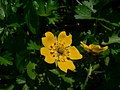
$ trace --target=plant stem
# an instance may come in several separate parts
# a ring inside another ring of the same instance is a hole
[[[89,77],[90,76],[92,72],[92,68],[91,63],[90,65],[87,76],[83,85],[81,90],[85,90]]]

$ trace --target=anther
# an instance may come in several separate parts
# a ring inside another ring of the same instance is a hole
[[[55,55],[52,56],[55,57]]]
[[[50,52],[50,54],[54,54],[54,52]]]
[[[50,48],[53,48],[53,46],[50,46]]]

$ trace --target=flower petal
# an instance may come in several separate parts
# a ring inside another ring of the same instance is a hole
[[[65,31],[62,31],[58,36],[58,42],[65,45],[63,46],[65,47],[70,46],[72,43],[72,35],[70,34],[67,36]]]
[[[62,61],[58,62],[58,66],[60,69],[61,70],[67,73],[67,71],[68,69],[73,71],[75,68],[75,67],[72,61],[68,60],[65,60],[63,63]]]
[[[90,44],[89,46],[92,51],[92,52],[99,53],[108,49],[108,46],[103,47],[99,47],[101,46],[99,45]]]
[[[91,49],[100,49],[101,48],[100,45],[98,45],[90,44],[89,47]]]
[[[108,49],[108,46],[104,46],[106,47],[102,47],[103,51],[104,51]]]
[[[99,53],[108,49],[108,46],[104,46],[106,47],[102,47],[98,49],[93,48],[95,49],[91,50],[96,53]]]
[[[80,53],[75,46],[71,46],[68,50],[69,50],[69,57],[68,55],[69,58],[74,60],[81,59],[83,57]]]
[[[54,63],[55,62],[55,58],[50,54],[50,50],[48,48],[44,47],[43,46],[40,50],[41,55],[44,55],[45,56],[45,60],[44,58],[45,62],[46,62],[50,64]]]
[[[43,37],[42,39],[42,43],[45,47],[50,48],[51,45],[55,43],[55,39],[54,35],[50,32],[46,32],[45,35],[47,37]]]
[[[80,43],[82,43],[79,45],[85,49],[85,51],[90,52],[90,50],[89,46],[88,46],[81,41]]]

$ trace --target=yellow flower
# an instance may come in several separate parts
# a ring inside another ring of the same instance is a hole
[[[58,36],[58,38],[56,38],[51,32],[47,32],[46,31],[45,36],[47,36],[42,38],[42,44],[45,46],[41,48],[40,51],[41,55],[45,56],[45,60],[44,58],[45,62],[46,62],[50,64],[56,63],[57,66],[58,64],[58,66],[62,71],[67,72],[68,68],[70,70],[74,70],[75,68],[74,64],[73,63],[70,59],[75,60],[81,59],[82,57],[82,56],[79,52],[75,46],[71,46],[72,42],[72,36],[71,34],[67,36],[65,31],[62,31]]]
[[[102,47],[100,45],[90,44],[89,46],[83,43],[83,42],[79,42],[82,43],[80,45],[88,52],[90,52],[97,53],[97,54],[108,49],[108,46]]]

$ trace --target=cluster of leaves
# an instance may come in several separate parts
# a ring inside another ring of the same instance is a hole
[[[47,89],[56,90],[72,90],[76,89],[83,90],[120,90],[120,69],[119,71],[120,65],[120,59],[119,61],[120,52],[120,4],[119,0],[0,0],[0,90],[49,90]],[[43,37],[46,31],[50,31],[56,34],[64,30],[67,32],[72,34],[73,42],[72,44],[77,47],[84,57],[80,60],[74,63],[76,67],[76,72],[69,71],[66,73],[64,73],[57,68],[54,64],[50,65],[44,62],[44,57],[40,55],[40,51],[39,51],[42,46],[41,37]],[[80,41],[84,41],[88,44],[95,43],[93,44],[98,44],[102,46],[106,45],[110,46],[108,50],[97,55],[91,55],[85,52],[80,46]]]

